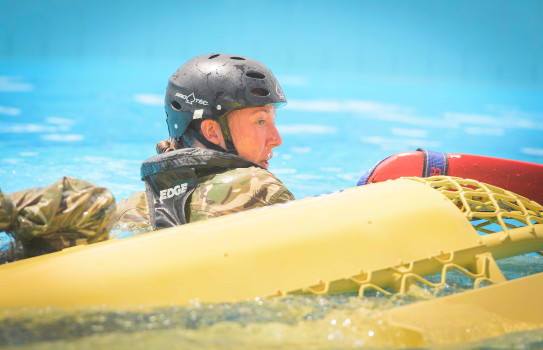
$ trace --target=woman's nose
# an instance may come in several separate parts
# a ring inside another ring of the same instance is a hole
[[[272,126],[270,130],[270,135],[269,142],[272,147],[277,147],[281,145],[282,143],[282,139],[274,123]]]

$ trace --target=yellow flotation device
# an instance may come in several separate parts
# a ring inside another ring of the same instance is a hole
[[[70,309],[103,306],[119,309],[186,305],[195,299],[205,303],[232,302],[263,297],[308,294],[331,294],[357,291],[361,295],[371,290],[387,293],[404,293],[420,284],[438,288],[444,285],[448,271],[455,270],[472,277],[476,285],[484,281],[497,283],[506,281],[494,259],[543,250],[543,206],[507,191],[472,180],[447,177],[399,179],[212,219],[125,239],[69,248],[59,252],[0,266],[0,309],[15,310],[26,307],[57,307]],[[507,317],[543,327],[543,312],[517,298]],[[507,282],[465,293],[470,303],[486,300],[487,305],[496,301],[483,293],[469,299],[472,292],[480,292],[512,283]],[[408,325],[410,312],[398,307],[389,313],[390,321]],[[543,285],[543,274],[537,274],[528,283],[531,289]],[[438,273],[443,274],[440,282],[430,282],[423,277]]]

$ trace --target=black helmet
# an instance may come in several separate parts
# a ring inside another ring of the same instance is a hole
[[[228,128],[223,116],[230,111],[247,107],[262,106],[273,106],[280,107],[287,102],[280,85],[270,70],[261,63],[250,58],[226,54],[213,54],[194,57],[183,65],[171,76],[166,90],[165,107],[169,132],[171,138],[178,140],[188,131],[200,140],[196,131],[189,128],[189,124],[192,120],[205,119],[213,119],[220,122],[229,152],[235,153]],[[207,147],[216,148],[214,144],[209,145],[204,138],[204,143]]]

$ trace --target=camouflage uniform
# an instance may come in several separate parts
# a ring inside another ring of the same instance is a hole
[[[209,175],[201,178],[199,185],[193,193],[190,204],[190,221],[192,222],[211,218],[255,208],[284,202],[294,200],[292,193],[287,189],[283,183],[267,170],[255,167],[238,168],[221,173]]]
[[[146,185],[146,193],[150,214],[150,218],[153,228],[157,229],[175,226],[259,207],[283,202],[294,199],[293,195],[286,189],[285,185],[266,169],[237,155],[203,148],[186,148],[157,155],[148,159],[142,163],[141,176]]]
[[[217,174],[213,174],[201,177],[198,185],[192,194],[189,206],[189,222],[199,221],[246,210],[294,200],[292,193],[287,189],[283,183],[267,170],[255,167],[233,169]],[[123,200],[118,204],[117,219],[127,224],[130,230],[144,229],[150,225],[150,218],[147,198],[144,192],[136,192],[128,198]]]
[[[127,198],[120,201],[117,205],[116,219],[115,228],[120,228],[124,231],[137,232],[150,230],[150,219],[148,206],[145,192],[135,192]]]
[[[190,164],[194,168],[198,168],[198,175],[195,188],[191,195],[186,208],[188,222],[193,222],[251,209],[293,200],[295,198],[282,182],[266,169],[256,166],[233,168],[218,167],[214,162],[217,158],[225,158],[227,165],[229,158],[238,157],[210,150],[199,149],[194,151],[188,150],[180,152],[187,154],[187,158],[197,158],[203,155],[211,155],[214,159],[201,159]],[[138,192],[119,202],[117,209],[117,218],[122,224],[124,230],[135,231],[148,229],[151,223],[151,216],[149,212],[148,199],[145,192]],[[241,164],[253,165],[254,164],[242,159]],[[207,165],[211,167],[212,171],[206,169]],[[169,168],[172,163],[167,163]],[[200,164],[205,163],[205,168]]]

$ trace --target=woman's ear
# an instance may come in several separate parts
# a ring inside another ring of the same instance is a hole
[[[225,148],[225,144],[221,129],[219,123],[213,120],[209,119],[205,119],[202,123],[200,128],[201,130],[201,134],[209,141],[224,148]]]

